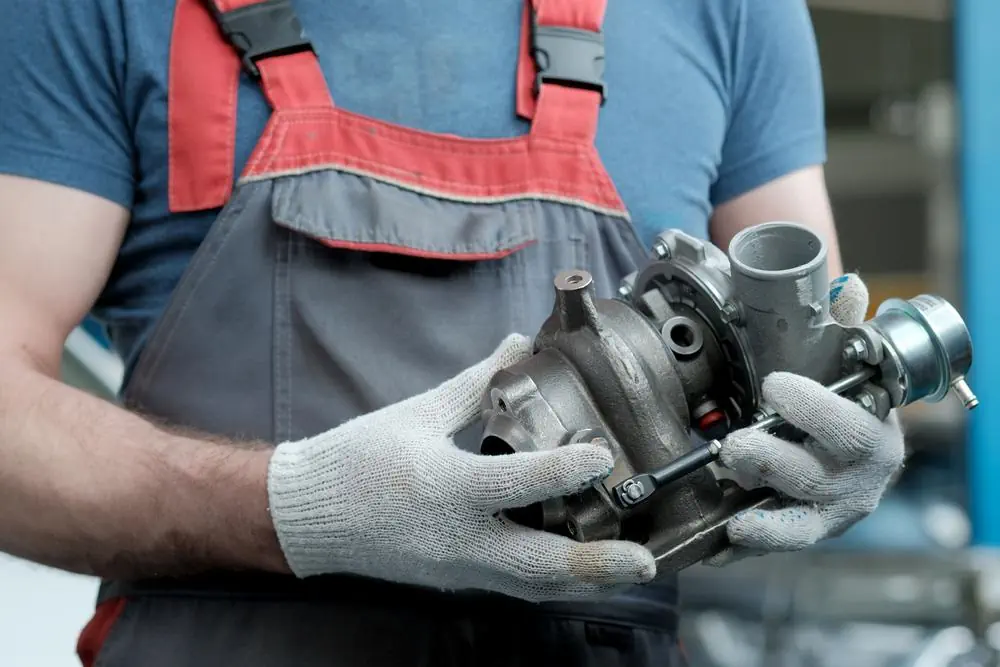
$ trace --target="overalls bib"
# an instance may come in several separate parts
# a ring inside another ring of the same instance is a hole
[[[532,336],[552,310],[555,274],[580,267],[592,272],[599,292],[606,298],[645,255],[625,208],[593,145],[602,101],[604,0],[527,0],[517,75],[518,114],[532,121],[527,136],[483,141],[417,131],[357,115],[334,105],[318,61],[287,0],[178,0],[172,41],[169,85],[170,203],[173,213],[224,207],[176,288],[126,385],[125,405],[168,422],[223,436],[276,443],[311,436],[435,386],[483,359],[512,331]],[[347,667],[484,665],[615,665],[671,667],[678,665],[674,585],[649,587],[618,602],[537,605],[481,592],[448,593],[349,576],[293,577],[223,573],[179,581],[103,582],[97,613],[79,640],[79,653],[86,667]],[[232,183],[237,89],[241,67],[257,78],[274,112],[234,190]]]

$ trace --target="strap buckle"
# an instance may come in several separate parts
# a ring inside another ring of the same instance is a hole
[[[269,0],[226,12],[220,12],[210,0],[209,4],[221,30],[240,55],[244,67],[253,78],[260,79],[260,71],[255,62],[262,59],[306,51],[315,52],[311,41],[307,38],[290,0]]]
[[[602,107],[607,97],[607,86],[604,80],[605,46],[603,31],[594,31],[575,28],[552,26],[542,26],[537,23],[537,16],[532,16],[531,50],[537,69],[534,94],[538,94],[543,84],[548,83],[600,92]]]

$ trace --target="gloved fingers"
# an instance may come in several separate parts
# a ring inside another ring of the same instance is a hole
[[[591,602],[609,598],[622,593],[628,588],[630,584],[593,584],[577,582],[565,583],[560,581],[546,582],[525,581],[514,577],[507,577],[498,592],[533,603],[560,602],[570,602],[580,600]]]
[[[839,470],[812,454],[805,446],[787,441],[765,432],[749,429],[742,429],[729,435],[724,442],[720,454],[720,459],[723,464],[740,475],[748,477],[754,482],[751,487],[767,486],[796,499],[806,501],[823,501],[840,497],[851,492],[856,482],[855,477],[838,474]]]
[[[489,557],[496,571],[505,573],[520,596],[530,599],[551,599],[581,597],[625,585],[648,583],[656,576],[656,561],[648,549],[637,543],[611,540],[581,543],[562,536],[530,529],[505,521],[498,524],[495,543],[491,545]]]
[[[504,339],[488,357],[434,388],[414,398],[410,407],[414,409],[417,417],[446,435],[453,435],[472,423],[480,414],[482,398],[490,381],[496,373],[530,356],[532,347],[532,341],[523,335],[513,334]]]
[[[525,506],[551,498],[576,493],[610,474],[614,465],[614,455],[605,447],[589,443],[578,443],[540,452],[530,452],[491,456],[471,454],[455,449],[455,453],[464,460],[463,481],[467,488],[470,502],[490,513]]]
[[[869,293],[866,285],[857,274],[851,273],[840,276],[831,282],[829,296],[831,317],[843,326],[857,326],[864,321],[869,305]]]
[[[786,507],[770,510],[761,509],[744,512],[732,518],[727,525],[727,533],[730,541],[733,545],[768,552],[798,551],[814,544],[825,537],[827,533],[827,526],[819,509],[813,505],[791,505]]]
[[[768,375],[763,382],[762,392],[765,402],[791,424],[812,436],[828,454],[842,461],[867,460],[877,456],[879,447],[883,444],[885,427],[879,419],[847,398],[838,395],[812,379],[786,372],[775,372]]]
[[[838,537],[861,520],[870,515],[877,508],[885,487],[864,492],[860,492],[849,498],[846,498],[820,506],[819,510],[826,528],[826,538]]]

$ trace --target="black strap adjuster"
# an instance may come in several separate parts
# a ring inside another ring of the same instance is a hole
[[[537,96],[542,84],[548,83],[596,91],[600,93],[602,106],[607,99],[607,87],[604,80],[605,48],[603,31],[593,31],[574,28],[538,25],[536,20],[532,20],[531,50],[537,69],[535,91]]]
[[[267,1],[226,12],[220,12],[209,2],[221,30],[240,55],[244,67],[254,79],[261,77],[256,62],[261,59],[307,51],[314,51],[311,41],[307,38],[290,0],[267,0]]]

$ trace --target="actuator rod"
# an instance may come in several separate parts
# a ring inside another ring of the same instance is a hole
[[[615,486],[612,491],[612,495],[619,506],[624,509],[631,508],[646,501],[658,491],[689,474],[713,462],[717,461],[722,449],[722,443],[717,440],[713,440],[694,449],[655,471],[634,476]],[[876,369],[866,368],[827,385],[827,389],[840,394],[863,384],[873,377]],[[777,414],[771,414],[750,425],[750,429],[771,431],[786,423],[783,417]]]

